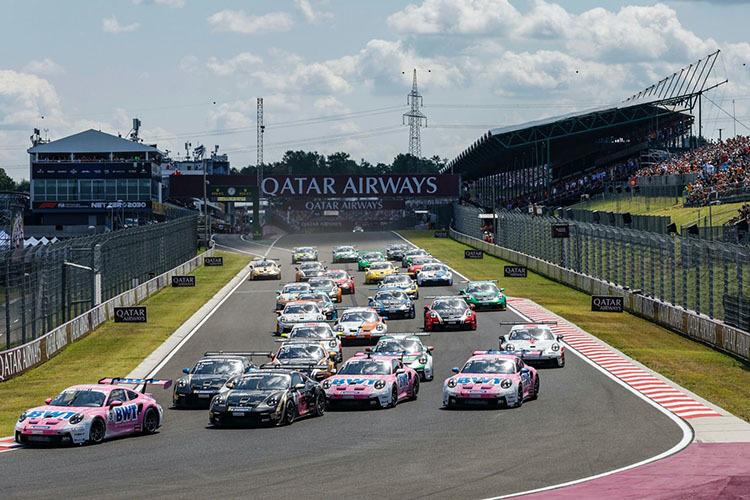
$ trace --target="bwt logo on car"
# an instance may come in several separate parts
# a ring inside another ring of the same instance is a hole
[[[108,412],[108,421],[112,423],[118,423],[136,420],[137,416],[137,405],[131,405],[116,407]]]
[[[500,378],[493,378],[473,377],[469,378],[468,376],[464,378],[460,378],[456,381],[460,384],[489,384],[496,385],[501,383],[502,379]]]
[[[357,378],[353,379],[337,379],[332,381],[332,385],[372,385],[378,380],[374,379],[362,379]]]

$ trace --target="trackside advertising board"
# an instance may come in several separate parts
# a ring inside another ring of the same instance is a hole
[[[506,265],[504,268],[504,277],[509,278],[527,278],[527,268],[524,266],[510,266]]]
[[[129,306],[127,307],[114,307],[114,323],[147,323],[147,306]]]
[[[595,295],[591,297],[591,311],[600,312],[615,312],[622,313],[624,310],[624,301],[622,296],[605,296]]]
[[[390,175],[270,175],[263,178],[261,188],[264,197],[284,197],[288,198],[301,197],[315,198],[328,197],[435,197],[457,197],[460,193],[460,176],[451,174],[394,174]]]
[[[204,265],[208,267],[217,266],[223,266],[223,257],[219,256],[220,257],[210,257],[206,256],[208,257],[204,257]]]
[[[465,259],[483,259],[484,252],[481,250],[465,250]]]
[[[171,283],[173,287],[196,287],[196,277],[191,275],[186,276],[172,276]]]

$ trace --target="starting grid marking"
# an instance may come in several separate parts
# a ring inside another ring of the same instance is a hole
[[[507,298],[508,302],[515,309],[535,321],[558,321],[557,325],[550,325],[553,332],[558,335],[564,335],[564,342],[581,354],[656,403],[683,419],[702,417],[723,416],[714,410],[667,384],[606,347],[581,333],[560,317],[552,314],[527,299],[513,298]]]

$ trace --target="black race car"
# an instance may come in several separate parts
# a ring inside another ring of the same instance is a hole
[[[388,260],[399,261],[403,259],[404,254],[407,250],[411,248],[410,246],[402,243],[390,244],[386,249],[386,256]]]
[[[403,290],[397,287],[390,287],[388,288],[380,288],[373,297],[368,297],[370,307],[376,310],[379,315],[391,318],[398,316],[406,318],[415,318],[415,304]]]
[[[212,399],[209,412],[209,422],[215,426],[223,426],[238,423],[281,425],[289,425],[297,418],[303,416],[322,416],[326,408],[325,394],[320,384],[314,381],[299,371],[275,368],[257,370],[232,378],[225,384],[220,393]]]
[[[198,360],[192,369],[183,368],[185,375],[177,379],[173,387],[173,403],[175,407],[181,407],[200,404],[207,405],[230,378],[243,374],[256,367],[250,360],[251,356],[260,354],[255,352],[206,352],[203,357]],[[267,356],[268,352],[263,352],[262,355]]]

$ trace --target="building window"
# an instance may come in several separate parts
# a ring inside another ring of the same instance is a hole
[[[34,199],[37,201],[46,201],[45,184],[45,180],[33,180],[33,189]]]
[[[151,199],[151,179],[139,179],[139,200],[147,200]]]
[[[106,192],[106,201],[115,201],[118,199],[117,197],[116,180],[112,179],[105,180]]]
[[[127,179],[127,200],[133,201],[138,199],[138,179]]]
[[[93,200],[105,200],[105,193],[104,180],[100,179],[96,179],[92,181],[92,188],[93,192],[92,197]]]
[[[80,180],[80,195],[79,199],[85,201],[92,200],[92,180]],[[58,195],[59,193],[59,182],[58,184]],[[65,180],[61,182],[66,182]]]
[[[126,200],[127,198],[127,179],[117,179],[117,200]]]

